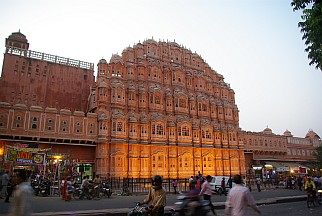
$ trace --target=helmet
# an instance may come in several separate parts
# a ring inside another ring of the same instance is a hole
[[[152,185],[155,186],[161,186],[162,184],[162,177],[159,175],[155,175],[152,179]]]

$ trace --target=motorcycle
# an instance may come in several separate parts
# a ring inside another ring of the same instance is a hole
[[[153,206],[142,205],[140,202],[136,202],[134,207],[133,208],[127,215],[128,216],[148,216],[152,215],[151,211],[153,207]],[[176,214],[174,208],[170,207],[165,207],[165,211],[163,215],[166,216],[175,216]]]
[[[322,205],[322,188],[321,188],[317,190],[317,195],[316,193],[317,199],[317,201],[319,205]]]
[[[107,196],[109,198],[111,197],[112,193],[111,189],[109,188],[109,184],[104,182],[103,181],[101,188],[101,192],[103,196]]]
[[[173,215],[181,216],[192,215],[207,215],[211,213],[213,215],[211,211],[211,208],[208,200],[197,201],[193,201],[192,202],[191,197],[187,196],[187,194],[183,194],[183,195],[178,196],[177,201],[171,211],[173,212]],[[195,213],[190,213],[193,211]]]
[[[148,211],[148,207],[147,206],[143,206],[140,202],[136,202],[135,206],[133,208],[127,215],[130,216],[147,216],[149,215]]]
[[[31,182],[31,187],[33,188],[34,192],[34,193],[37,197],[39,193],[39,189],[40,185],[39,180],[35,179]]]
[[[50,194],[50,183],[48,181],[44,181],[40,184],[39,189],[37,195],[39,194],[43,196],[46,196]]]

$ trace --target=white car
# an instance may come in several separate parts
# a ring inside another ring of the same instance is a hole
[[[223,190],[221,186],[222,179],[225,178],[226,191],[228,191],[229,187],[228,182],[229,176],[212,176],[212,180],[211,180],[210,184],[212,191],[221,195],[223,192]],[[233,184],[234,186],[234,183]]]

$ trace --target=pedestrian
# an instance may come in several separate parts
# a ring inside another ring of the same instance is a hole
[[[196,176],[196,180],[197,182],[196,186],[201,190],[201,181],[199,177],[200,176]]]
[[[203,194],[203,199],[209,201],[209,205],[211,208],[211,210],[215,216],[216,214],[214,208],[214,207],[211,200],[212,190],[210,184],[210,183],[212,179],[212,178],[209,174],[208,176],[207,174],[206,179],[202,185],[202,188],[199,194],[199,196],[202,196]]]
[[[17,184],[15,188],[13,201],[9,208],[9,216],[30,216],[32,213],[32,189],[29,182],[27,180],[27,174],[25,169],[19,169],[14,172],[15,177],[15,181]]]
[[[2,187],[0,195],[0,199],[2,199],[6,197],[7,195],[7,188],[9,181],[9,171],[7,170],[8,171],[4,171],[4,172],[1,179]]]
[[[249,178],[247,181],[247,182],[248,187],[251,193],[252,190],[252,179]]]
[[[194,179],[192,175],[189,180],[189,190],[192,190],[195,186],[195,184],[193,184]]]
[[[267,183],[267,178],[265,174],[263,177],[263,182],[265,190],[266,189]]]
[[[258,192],[261,192],[261,179],[258,177],[255,181],[256,183]]]
[[[303,178],[302,177],[298,177],[297,183],[298,185],[299,190],[302,191],[303,182]]]
[[[67,179],[65,178],[64,177],[61,181],[61,190],[62,200],[66,200],[66,196],[67,184]]]
[[[172,183],[174,190],[174,194],[178,193],[177,192],[176,190],[177,188],[177,180],[175,179],[173,179]]]
[[[7,194],[5,199],[5,203],[9,203],[10,201],[9,202],[10,197],[12,194],[12,193],[14,190],[16,184],[14,179],[12,175],[11,177],[10,175],[9,180],[7,187]]]
[[[65,200],[66,201],[70,201],[71,199],[71,195],[73,192],[71,177],[67,177],[65,184],[66,184]]]
[[[223,177],[221,183],[221,187],[223,192],[221,193],[226,194],[226,188],[225,177]]]
[[[227,184],[231,190],[232,187],[232,180],[231,176],[230,176],[227,182]]]
[[[240,216],[246,216],[248,207],[249,206],[255,211],[259,214],[261,213],[260,209],[258,208],[254,199],[248,188],[244,187],[242,184],[242,177],[238,174],[233,177],[233,181],[236,185],[229,191],[227,199],[225,205],[225,215]]]
[[[151,205],[149,209],[151,215],[154,216],[163,216],[164,212],[164,208],[166,205],[166,192],[162,187],[162,177],[159,175],[155,175],[152,179],[152,185],[147,196],[144,200],[142,204],[147,204],[151,201]]]
[[[198,171],[198,176],[200,180],[201,185],[204,181],[204,178],[200,171]]]
[[[101,189],[102,181],[99,175],[97,173],[94,179],[93,178],[94,190],[95,190],[94,193],[96,197],[99,197],[100,189]]]

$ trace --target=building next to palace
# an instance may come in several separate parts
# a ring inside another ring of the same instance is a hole
[[[169,178],[187,178],[199,171],[206,175],[231,175],[239,173],[243,175],[269,174],[273,172],[285,172],[306,173],[309,161],[313,159],[314,148],[322,144],[320,137],[311,129],[304,138],[293,137],[287,129],[283,135],[276,135],[268,127],[261,132],[251,132],[242,130],[239,126],[239,111],[235,102],[235,93],[225,81],[223,76],[215,71],[197,54],[174,42],[157,41],[150,39],[123,50],[122,55],[112,55],[109,62],[104,59],[99,60],[97,67],[97,78],[94,77],[94,64],[30,50],[27,38],[20,31],[11,34],[6,40],[6,46],[0,83],[0,148],[2,167],[6,169],[16,165],[27,165],[21,162],[29,161],[16,158],[9,161],[7,152],[13,149],[18,152],[33,152],[32,155],[43,153],[48,161],[42,164],[45,172],[48,164],[57,161],[77,164],[77,172],[84,172],[90,175],[94,173],[104,176],[127,178],[149,178],[156,174]]]

